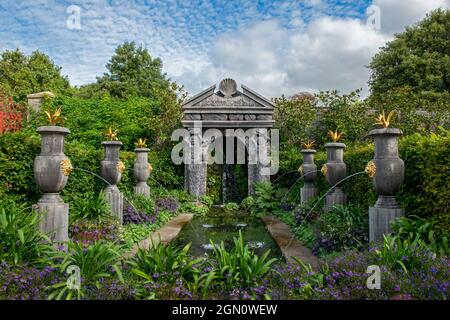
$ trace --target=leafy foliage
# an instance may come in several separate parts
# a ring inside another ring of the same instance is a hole
[[[67,77],[61,75],[61,67],[55,65],[53,61],[46,55],[38,51],[33,51],[29,57],[18,49],[13,51],[5,51],[0,54],[0,91],[13,96],[16,101],[21,102],[26,102],[26,97],[28,94],[46,91],[50,91],[56,94],[71,94],[72,90]]]
[[[33,265],[45,264],[44,255],[52,251],[52,247],[47,244],[50,239],[38,231],[39,219],[39,214],[28,209],[25,205],[21,205],[11,201],[0,201],[0,260],[16,265],[16,264],[27,263]]]
[[[268,260],[268,255],[270,254],[270,250],[268,251],[260,257],[259,257],[253,253],[244,242],[243,237],[241,232],[239,232],[239,238],[234,238],[234,247],[228,252],[223,241],[218,246],[211,241],[214,249],[214,261],[211,266],[216,270],[218,280],[222,282],[228,289],[235,288],[243,288],[257,285],[270,270],[270,266],[277,260],[273,259]]]
[[[426,92],[447,93],[450,91],[450,81],[449,77],[450,63],[450,40],[450,11],[439,9],[428,14],[426,18],[414,26],[407,27],[405,31],[396,35],[394,40],[390,42],[375,56],[370,64],[372,72],[370,83],[372,92],[377,95],[383,94],[394,88],[401,87],[409,87],[418,92],[422,91]]]
[[[133,259],[128,262],[132,267],[132,272],[139,277],[148,281],[152,281],[152,276],[163,274],[166,281],[173,284],[179,276],[187,280],[192,280],[194,274],[198,273],[198,269],[193,266],[201,261],[200,259],[190,259],[189,254],[188,254],[191,244],[187,244],[184,248],[178,248],[172,245],[163,245],[160,240],[152,243],[151,248],[147,250],[142,248],[140,248]]]

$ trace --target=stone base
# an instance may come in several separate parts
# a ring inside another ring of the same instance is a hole
[[[68,233],[69,217],[69,205],[63,202],[58,194],[44,194],[37,204],[33,205],[32,209],[37,212],[41,213],[39,224],[39,230],[43,233],[49,236],[49,237],[53,242],[58,243],[69,241]]]
[[[369,242],[375,241],[376,242],[383,241],[383,235],[387,235],[391,232],[391,228],[390,224],[393,219],[404,216],[404,210],[398,207],[396,208],[389,208],[373,207],[369,207]]]
[[[312,185],[312,186],[305,183],[305,186],[300,190],[301,202],[303,204],[310,202],[313,199],[317,197],[318,193],[317,188]]]
[[[145,182],[143,183],[138,183],[134,188],[134,193],[137,194],[144,195],[145,197],[149,197],[150,195],[150,188]]]
[[[343,193],[341,188],[338,187],[334,189],[334,191],[326,196],[324,211],[327,212],[331,210],[334,205],[344,205],[346,202],[347,198],[345,194]]]
[[[106,201],[110,204],[111,208],[112,215],[117,217],[122,225],[123,221],[123,195],[117,187],[118,186],[108,186],[105,190],[104,192]]]

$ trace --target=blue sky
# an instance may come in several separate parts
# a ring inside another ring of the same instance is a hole
[[[269,97],[299,92],[335,89],[346,91],[362,88],[367,92],[368,71],[366,66],[379,47],[391,39],[394,32],[401,31],[405,25],[415,23],[431,10],[439,7],[450,8],[450,0],[356,0],[230,1],[216,1],[108,0],[83,0],[73,1],[51,0],[0,0],[0,50],[19,48],[27,53],[37,50],[47,53],[70,79],[72,84],[79,85],[95,81],[95,77],[105,72],[105,65],[116,47],[125,41],[134,41],[148,48],[153,57],[159,56],[163,61],[165,70],[170,78],[184,85],[192,95],[225,77],[232,77]],[[80,7],[80,29],[69,29],[66,22],[70,17],[69,7],[74,5]],[[372,15],[365,10],[374,4],[379,11],[380,29],[366,24]]]

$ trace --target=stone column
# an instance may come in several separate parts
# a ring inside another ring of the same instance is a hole
[[[65,186],[68,180],[68,176],[72,168],[69,160],[64,153],[64,136],[71,132],[67,128],[56,126],[45,126],[37,128],[37,132],[41,135],[41,154],[34,159],[34,175],[37,185],[43,193],[43,195],[37,204],[33,205],[33,210],[37,212],[41,213],[39,224],[40,231],[48,235],[53,241],[58,243],[68,241],[68,229],[69,205],[63,202],[59,194]]]
[[[316,152],[316,150],[310,149],[304,149],[300,151],[303,155],[303,161],[301,173],[303,175],[304,185],[301,189],[301,203],[303,204],[307,203],[316,197],[317,197],[317,189],[314,184],[317,176],[317,167],[314,161],[314,155]]]
[[[134,188],[134,194],[141,194],[147,197],[151,196],[150,195],[150,188],[147,183],[148,177],[149,179],[150,169],[151,168],[148,163],[148,152],[151,150],[147,148],[136,148],[135,151],[136,156],[136,160],[134,166],[134,172],[135,178],[137,182],[136,186]]]
[[[335,142],[333,143],[328,143],[324,146],[327,150],[326,177],[326,179],[330,187],[330,188],[346,177],[346,165],[343,160],[344,150],[346,145],[342,143]],[[328,211],[335,205],[342,205],[346,203],[346,196],[343,192],[340,186],[336,186],[326,197],[324,210]]]
[[[187,129],[190,133],[190,151],[191,163],[185,166],[185,185],[189,193],[197,197],[199,197],[206,194],[207,170],[207,166],[206,159],[204,159],[204,149],[201,132],[193,128]]]
[[[101,176],[107,181],[107,185],[104,190],[106,201],[111,205],[112,214],[118,218],[121,224],[123,223],[123,195],[118,188],[117,185],[120,181],[123,170],[125,169],[123,163],[119,159],[119,153],[122,143],[119,141],[103,141],[102,144],[104,147],[104,160],[101,161]]]
[[[383,241],[383,235],[388,235],[391,231],[390,222],[398,217],[404,216],[404,210],[400,207],[395,198],[395,194],[400,190],[404,177],[404,161],[399,157],[398,150],[398,137],[403,134],[401,130],[396,128],[385,128],[383,129],[377,129],[370,131],[369,136],[374,137],[375,147],[375,153],[373,161],[376,167],[376,171],[373,180],[374,187],[379,196],[375,205],[369,208],[369,241]]]
[[[270,140],[267,129],[256,129],[255,132],[256,136],[252,137],[249,137],[248,148],[248,195],[255,195],[254,184],[261,182],[270,181],[270,177],[269,170],[268,166],[264,162],[266,160],[261,157],[268,157],[270,149]]]

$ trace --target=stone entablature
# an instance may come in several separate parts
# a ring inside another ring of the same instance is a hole
[[[237,86],[235,81],[231,79],[225,79],[220,82],[219,91],[215,91],[216,86],[214,85],[195,96],[183,104],[183,118],[182,123],[184,127],[193,127],[196,121],[201,121],[202,127],[225,128],[271,128],[274,123],[273,117],[274,105],[268,100],[244,85],[241,86],[242,91],[237,91]]]

